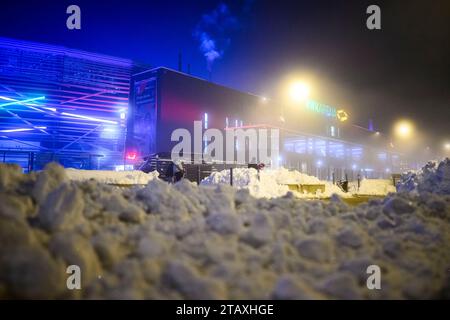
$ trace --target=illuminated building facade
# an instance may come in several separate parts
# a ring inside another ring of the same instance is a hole
[[[129,80],[132,73],[139,69],[129,60],[123,59],[50,45],[0,38],[0,156],[4,162],[18,162],[26,169],[39,169],[49,161],[54,160],[68,166],[82,168],[108,168],[118,163],[123,156],[126,115],[128,104]]]
[[[350,179],[356,179],[357,175],[376,178],[390,176],[392,172],[397,172],[402,169],[400,155],[390,150],[385,137],[376,132],[349,124],[348,115],[345,111],[311,100],[295,107],[285,106],[260,96],[241,92],[176,71],[160,67],[133,75],[130,88],[130,105],[128,122],[127,141],[128,162],[132,163],[140,157],[156,153],[168,154],[179,141],[171,141],[171,133],[178,128],[187,129],[194,138],[193,121],[201,121],[203,130],[210,128],[225,130],[229,128],[275,128],[280,130],[281,140],[281,155],[278,164],[326,179],[343,179],[346,175]]]
[[[351,180],[359,173],[364,176],[377,177],[388,176],[405,168],[400,155],[390,149],[386,140],[372,131],[350,125],[350,121],[339,121],[349,116],[338,109],[311,100],[296,108],[284,106],[263,97],[241,92],[182,73],[165,68],[151,68],[138,66],[130,60],[80,51],[57,46],[0,38],[0,161],[20,163],[25,170],[38,170],[51,161],[57,161],[68,167],[91,169],[122,169],[149,154],[160,152],[170,152],[175,142],[171,141],[171,133],[178,128],[192,129],[194,121],[202,121],[203,128],[280,128],[282,151],[279,164],[327,179],[341,179],[347,174]]]

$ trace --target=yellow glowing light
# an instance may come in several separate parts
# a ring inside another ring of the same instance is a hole
[[[347,120],[348,120],[348,116],[347,112],[341,109],[337,111],[336,116],[339,121],[343,122]]]
[[[289,90],[289,94],[292,100],[296,102],[298,102],[305,101],[308,97],[310,93],[310,87],[306,84],[302,82],[295,82],[290,85]]]
[[[450,151],[450,143],[445,143],[444,145],[444,149],[448,151]]]
[[[395,126],[395,133],[398,137],[403,138],[408,138],[412,136],[413,132],[413,125],[410,121],[402,120],[403,121],[399,121]]]

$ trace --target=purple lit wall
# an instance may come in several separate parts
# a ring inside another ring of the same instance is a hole
[[[76,50],[63,47],[4,38],[0,39],[0,150],[8,150],[35,151],[41,155],[43,164],[50,158],[59,159],[67,155],[73,155],[82,153],[99,156],[100,166],[109,166],[122,159],[126,127],[125,120],[128,104],[129,82],[131,74],[137,70],[131,60],[123,59]],[[73,164],[69,158],[65,164],[69,166],[84,166],[73,157]],[[42,96],[46,98],[26,103],[20,102]]]

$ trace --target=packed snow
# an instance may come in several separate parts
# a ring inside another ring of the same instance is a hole
[[[411,192],[430,192],[438,194],[450,194],[450,158],[446,158],[440,162],[436,161],[429,161],[421,170],[408,172],[403,175],[401,180],[397,187],[398,191]]]
[[[69,168],[66,170],[66,174],[70,180],[79,181],[84,181],[92,179],[96,180],[99,182],[108,184],[129,185],[133,185],[137,184],[146,185],[150,181],[158,177],[159,173],[155,171],[149,173],[145,173],[141,171],[113,171],[91,170],[81,170]]]
[[[295,170],[289,170],[282,167],[278,169],[267,169],[259,171],[252,168],[239,168],[233,169],[233,186],[239,189],[247,189],[252,196],[259,198],[274,198],[283,196],[290,192],[287,184],[310,184],[314,185],[321,184],[325,185],[325,192],[319,192],[315,194],[309,194],[290,191],[297,197],[310,198],[329,198],[334,194],[344,197],[348,197],[352,195],[344,193],[338,186],[326,181],[321,181],[315,177],[307,175]],[[215,172],[201,181],[201,185],[212,185],[223,184],[230,185],[230,170],[222,170],[224,171]]]
[[[353,189],[355,194],[360,195],[365,195],[384,196],[392,192],[396,192],[396,188],[393,183],[392,179],[361,179],[359,189],[356,182],[354,182],[350,185]]]
[[[252,197],[250,188],[238,190],[224,184],[199,186],[184,180],[174,185],[153,178],[145,187],[119,188],[92,179],[80,181],[69,180],[68,171],[55,164],[50,164],[41,172],[25,174],[16,166],[0,164],[0,298],[117,299],[381,299],[450,298],[450,196],[444,187],[450,181],[447,174],[429,190],[421,186],[422,180],[417,180],[416,192],[401,192],[354,207],[347,206],[337,195],[328,201],[298,199],[291,193],[272,199]],[[66,267],[77,264],[81,269],[82,290],[68,290]],[[381,290],[369,290],[366,285],[368,265],[378,265],[381,269]],[[443,169],[434,173],[448,172],[448,160]]]

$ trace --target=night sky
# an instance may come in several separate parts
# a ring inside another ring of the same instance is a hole
[[[192,74],[208,79],[210,68],[213,81],[237,89],[276,98],[280,93],[280,84],[287,75],[294,73],[308,76],[313,82],[313,98],[336,107],[350,110],[353,122],[363,126],[372,118],[377,129],[388,133],[395,120],[405,117],[414,120],[419,129],[434,136],[437,144],[450,138],[450,0],[418,1],[242,1],[110,1],[82,1],[78,0],[42,1],[2,0],[0,4],[0,36],[42,42],[132,59],[152,65],[177,68],[179,50],[183,55],[184,69],[189,62]],[[69,31],[66,27],[66,7],[71,4],[80,5],[82,14],[82,30]],[[369,4],[378,4],[381,8],[382,29],[374,31],[366,29],[366,9]]]

